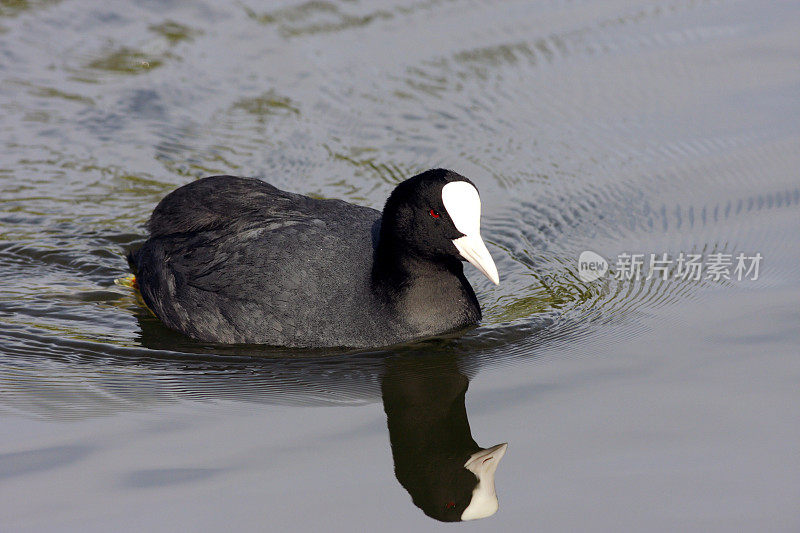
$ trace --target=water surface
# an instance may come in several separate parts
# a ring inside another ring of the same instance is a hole
[[[30,0],[0,3],[0,530],[196,530],[375,529],[446,528],[423,514],[395,477],[386,408],[406,401],[431,374],[452,385],[426,400],[431,407],[455,401],[468,383],[465,407],[472,435],[481,446],[510,442],[496,478],[501,510],[492,518],[461,527],[509,530],[797,530],[800,526],[800,423],[800,281],[800,69],[800,9],[794,1],[603,1],[490,2],[483,0],[399,2],[103,2]],[[385,351],[308,353],[199,344],[164,329],[116,279],[128,274],[123,250],[145,238],[143,225],[158,200],[176,187],[202,176],[224,173],[258,176],[286,190],[380,207],[395,183],[430,167],[449,167],[473,179],[482,192],[484,234],[503,280],[497,288],[472,268],[467,271],[484,309],[484,322],[466,334]],[[620,253],[762,255],[758,279],[614,279]],[[612,273],[593,283],[580,281],[577,258],[586,249],[610,260]]]

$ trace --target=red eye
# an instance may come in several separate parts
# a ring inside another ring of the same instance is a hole
[[[455,508],[455,502],[451,501],[447,503],[446,503],[445,507],[447,508],[445,509],[451,509]]]
[[[440,214],[436,211],[434,209],[430,209],[429,214],[434,218],[439,218],[440,216]]]

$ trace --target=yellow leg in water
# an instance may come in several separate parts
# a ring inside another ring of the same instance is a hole
[[[131,274],[131,275],[116,279],[115,282],[116,285],[122,286],[134,289],[138,289],[138,287],[135,275]]]
[[[134,290],[135,295],[140,304],[144,306],[153,316],[157,316],[147,305],[144,301],[139,290],[138,284],[135,275],[132,274],[121,278],[115,279],[115,284],[117,285],[126,287]]]

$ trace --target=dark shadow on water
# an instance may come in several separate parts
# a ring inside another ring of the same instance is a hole
[[[304,351],[254,346],[229,346],[197,343],[166,328],[153,316],[140,314],[141,345],[160,352],[195,352],[199,355],[213,355],[218,360],[206,369],[223,380],[227,390],[238,390],[236,397],[264,401],[265,396],[291,398],[298,403],[303,403],[303,396],[318,399],[326,391],[341,399],[349,397],[370,401],[380,395],[386,415],[395,473],[398,480],[411,496],[413,503],[429,516],[442,521],[459,521],[474,498],[472,509],[482,506],[475,517],[489,516],[495,511],[494,470],[506,449],[504,445],[491,469],[481,477],[464,467],[472,455],[485,452],[472,438],[464,399],[469,385],[464,357],[457,349],[460,336],[456,335],[383,350],[365,351],[341,350],[320,350]],[[139,483],[163,478],[163,472],[138,475],[132,482]]]
[[[207,479],[220,472],[220,470],[204,468],[167,468],[163,469],[155,469],[141,470],[133,472],[127,476],[123,483],[124,487],[135,488],[149,488],[162,487],[186,483],[191,483]]]
[[[367,351],[298,351],[249,346],[226,346],[197,343],[164,327],[145,311],[138,316],[141,329],[140,346],[124,347],[47,337],[4,327],[2,332],[30,350],[33,337],[40,344],[37,358],[47,358],[47,363],[33,361],[32,378],[6,379],[11,386],[0,407],[51,418],[82,418],[105,415],[183,401],[228,400],[287,405],[350,405],[383,401],[396,477],[420,509],[437,520],[459,521],[476,493],[482,493],[475,518],[493,513],[496,508],[494,489],[494,469],[505,449],[495,453],[494,467],[474,472],[464,467],[471,457],[487,452],[473,440],[464,403],[470,376],[478,368],[458,350],[465,346],[462,337],[440,338],[385,350]],[[79,446],[0,455],[0,478],[59,466],[79,459],[89,451]],[[125,486],[142,488],[192,482],[217,475],[214,469],[137,471],[124,481]],[[5,357],[0,363],[20,366],[8,372],[9,378],[26,370],[22,362]],[[42,367],[57,367],[52,375],[38,375]]]
[[[472,437],[465,402],[469,379],[459,370],[457,358],[445,355],[424,357],[406,356],[390,358],[386,362],[386,371],[382,380],[382,396],[397,479],[410,494],[414,503],[429,516],[442,521],[458,521],[471,512],[471,518],[481,518],[494,514],[498,506],[494,488],[494,472],[506,449],[505,444],[486,449],[480,447]],[[486,465],[483,472],[469,470],[466,463]],[[478,461],[470,461],[473,456]]]
[[[58,468],[77,462],[89,455],[91,447],[83,445],[63,445],[24,451],[0,454],[0,481],[8,478],[35,473],[39,473]]]

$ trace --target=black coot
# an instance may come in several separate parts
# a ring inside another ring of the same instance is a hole
[[[477,298],[463,273],[462,260],[468,260],[495,283],[500,282],[494,263],[480,236],[480,201],[477,189],[468,179],[452,171],[435,168],[400,183],[387,200],[383,212],[337,200],[320,200],[285,192],[257,179],[228,176],[207,177],[176,189],[157,205],[148,224],[151,236],[129,259],[145,304],[168,326],[198,340],[228,343],[248,343],[300,347],[378,347],[443,333],[475,324],[482,317]]]

